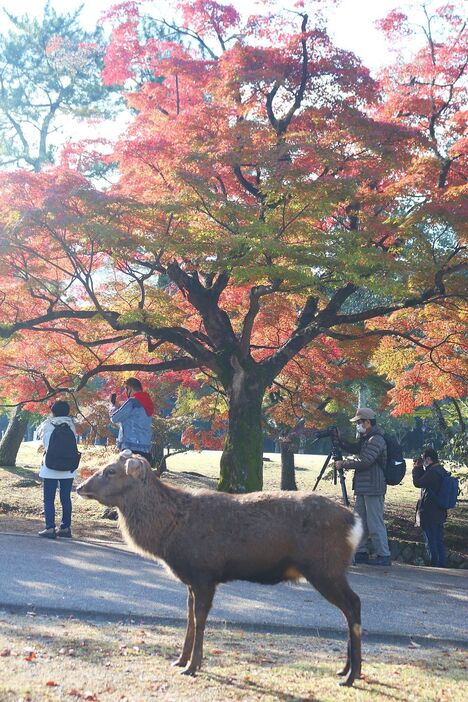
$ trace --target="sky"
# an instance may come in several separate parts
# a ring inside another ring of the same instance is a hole
[[[374,22],[402,3],[397,0],[342,0],[337,7],[330,2],[327,9],[330,33],[339,46],[352,51],[358,55],[366,66],[375,71],[389,60],[389,53],[382,35],[374,26]],[[51,0],[51,5],[59,11],[73,10],[83,3],[82,20],[87,29],[92,28],[98,20],[102,12],[116,4],[115,0],[74,0]],[[44,3],[40,0],[0,0],[0,6],[17,15],[26,13],[30,15],[40,15]],[[154,4],[163,15],[171,16],[170,8],[175,4],[169,0],[160,0]],[[252,12],[253,0],[230,0],[240,11]],[[417,8],[420,4],[417,0],[403,3]],[[285,6],[295,4],[293,0],[289,3],[285,2]]]

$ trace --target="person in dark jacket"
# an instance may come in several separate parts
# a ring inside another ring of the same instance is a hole
[[[144,457],[151,463],[152,417],[154,413],[154,404],[148,393],[143,391],[141,382],[136,378],[128,378],[125,382],[125,391],[128,399],[121,405],[116,400],[114,394],[111,399],[110,418],[113,423],[119,425],[119,432],[117,440],[117,445],[120,450],[128,449]]]
[[[354,416],[350,421],[355,423],[359,440],[355,443],[339,439],[341,447],[349,453],[356,454],[358,458],[335,462],[336,467],[348,470],[354,470],[353,487],[355,498],[354,512],[360,516],[364,529],[363,537],[355,555],[355,563],[382,566],[391,566],[391,560],[386,527],[384,520],[384,502],[386,490],[386,483],[383,470],[387,459],[387,446],[381,429],[377,426],[375,412],[369,408],[359,408]],[[375,553],[375,558],[369,558],[368,545],[369,538]]]
[[[432,448],[425,448],[420,459],[415,459],[412,474],[414,487],[421,488],[421,495],[416,508],[416,525],[421,527],[428,552],[431,559],[431,565],[437,567],[446,567],[445,547],[443,537],[444,523],[447,517],[447,510],[438,506],[431,493],[438,491],[443,477],[446,473],[445,469],[440,465],[437,452]]]

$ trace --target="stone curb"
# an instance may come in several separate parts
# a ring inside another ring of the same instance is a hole
[[[427,555],[425,545],[419,542],[399,540],[394,540],[390,539],[389,544],[392,560],[399,562],[422,566],[430,565],[430,560]],[[447,568],[468,569],[468,557],[464,554],[455,551],[447,550]]]

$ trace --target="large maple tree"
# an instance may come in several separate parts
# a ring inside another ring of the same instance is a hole
[[[48,351],[27,361],[30,391],[40,398],[65,389],[82,387],[94,374],[121,371],[198,370],[222,388],[229,408],[219,487],[230,492],[262,489],[262,402],[267,389],[293,366],[300,354],[334,369],[345,360],[349,342],[399,333],[392,316],[461,298],[462,290],[461,197],[463,193],[459,83],[465,67],[462,51],[450,51],[450,70],[427,67],[436,43],[415,61],[416,80],[401,69],[375,81],[354,55],[333,45],[315,9],[293,13],[270,12],[243,20],[232,6],[198,0],[181,3],[178,22],[167,23],[164,42],[148,35],[149,20],[142,23],[138,3],[122,3],[108,17],[114,24],[102,77],[107,84],[120,84],[135,118],[108,158],[118,166],[117,182],[104,192],[78,171],[87,158],[86,145],[68,156],[66,165],[40,174],[6,174],[1,181],[2,260],[0,289],[4,300],[0,336],[9,340],[10,357],[40,339]],[[410,100],[407,94],[426,81],[424,100]],[[454,24],[454,7],[431,20]],[[391,15],[383,29],[394,29],[404,19]]]

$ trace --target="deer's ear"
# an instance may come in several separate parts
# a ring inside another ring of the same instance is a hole
[[[146,474],[146,466],[147,462],[144,458],[132,457],[127,460],[125,466],[126,474],[133,478],[144,478]]]

